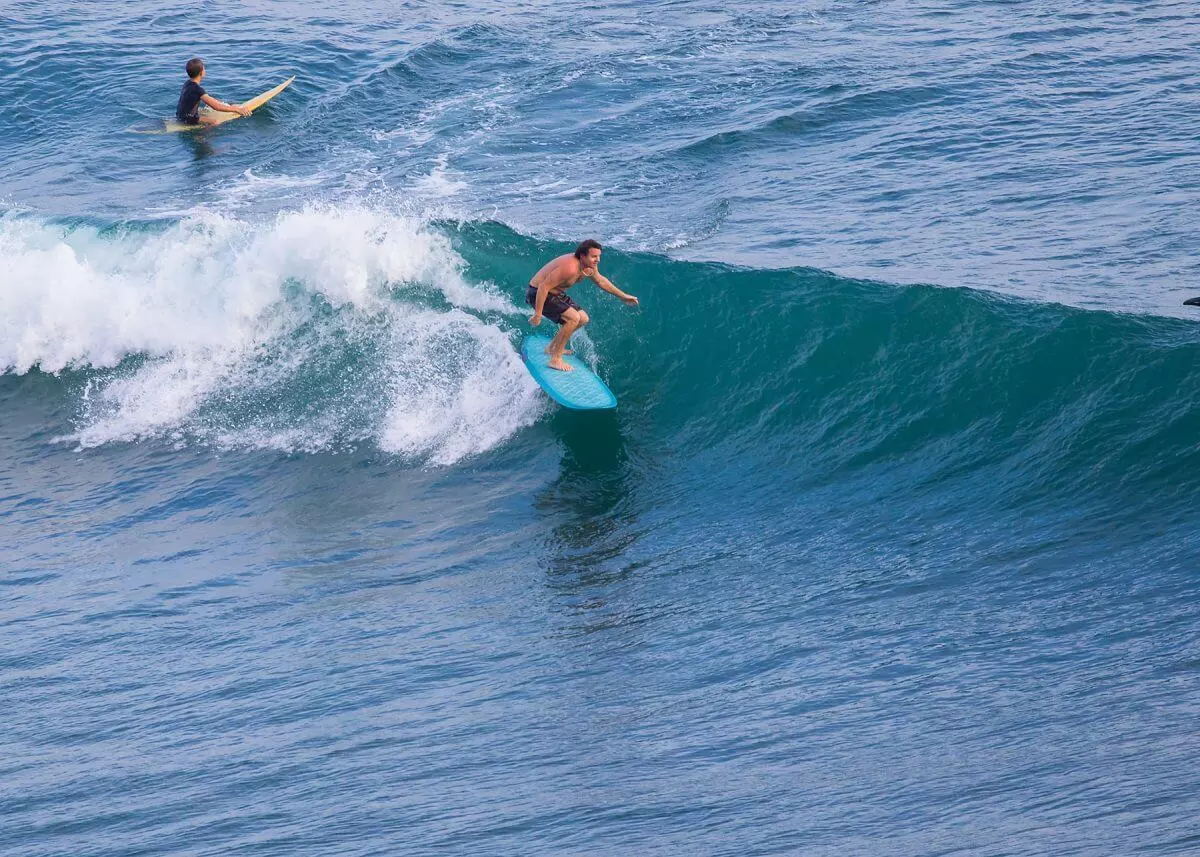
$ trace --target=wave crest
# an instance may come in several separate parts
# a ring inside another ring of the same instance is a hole
[[[311,208],[259,223],[206,213],[163,228],[62,226],[23,216],[0,220],[0,251],[9,262],[0,273],[0,363],[7,373],[86,371],[88,378],[77,431],[68,438],[84,446],[154,437],[214,443],[222,447],[315,451],[371,440],[391,451],[444,464],[491,447],[540,414],[540,404],[507,336],[495,322],[519,310],[488,284],[469,284],[462,274],[462,262],[445,237],[415,220],[365,208]]]

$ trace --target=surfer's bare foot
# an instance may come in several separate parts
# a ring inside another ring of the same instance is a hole
[[[549,367],[557,370],[569,372],[569,371],[573,371],[573,367],[563,361],[561,356],[559,357],[552,357],[548,362]]]

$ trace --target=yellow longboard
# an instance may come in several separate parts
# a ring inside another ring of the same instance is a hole
[[[171,132],[194,131],[210,127],[240,118],[239,114],[219,111],[212,111],[205,108],[201,114],[207,118],[203,124],[188,124],[179,122],[173,119],[164,121],[164,131]],[[285,89],[296,79],[294,75],[280,84],[241,104],[252,112],[270,101]]]

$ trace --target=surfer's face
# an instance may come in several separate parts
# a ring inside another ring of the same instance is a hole
[[[588,270],[597,268],[601,255],[601,250],[597,248],[590,248],[583,259],[583,268]]]

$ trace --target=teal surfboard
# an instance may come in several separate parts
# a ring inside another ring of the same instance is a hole
[[[548,367],[549,356],[544,352],[551,340],[543,336],[528,336],[522,346],[522,356],[531,375],[550,397],[565,407],[578,410],[607,409],[617,407],[617,398],[600,378],[575,355],[565,355],[563,360],[575,370],[568,373]]]

